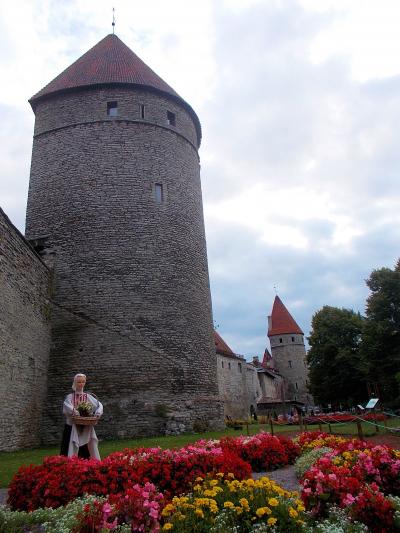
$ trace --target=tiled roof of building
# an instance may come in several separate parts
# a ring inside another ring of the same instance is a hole
[[[109,34],[83,55],[48,84],[29,100],[34,110],[38,101],[50,95],[92,86],[128,85],[146,88],[156,92],[162,93],[181,103],[190,113],[194,119],[200,142],[201,134],[200,124],[197,116],[191,107],[165,82],[152,70],[126,45],[115,34]]]
[[[265,350],[263,358],[262,363],[261,362],[262,367],[267,368],[272,366],[272,356],[269,352],[267,348],[265,348]]]
[[[268,334],[269,337],[276,335],[283,334],[303,334],[303,332],[298,325],[294,319],[286,308],[278,296],[276,296],[274,302],[272,312],[270,318]]]
[[[219,354],[229,356],[237,357],[235,354],[227,344],[222,338],[217,331],[214,330],[214,340],[216,351]]]

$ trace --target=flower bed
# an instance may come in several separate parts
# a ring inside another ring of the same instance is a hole
[[[298,532],[303,530],[304,520],[304,507],[301,501],[297,497],[297,493],[291,493],[286,491],[265,476],[257,480],[249,479],[242,481],[235,480],[233,475],[225,477],[222,473],[215,477],[204,480],[199,478],[191,493],[187,496],[174,498],[171,503],[167,504],[162,512],[164,519],[163,531],[171,531],[171,533],[186,533],[192,531],[199,533],[213,533],[258,531],[260,526],[264,525],[267,530],[278,532]]]
[[[254,436],[250,437],[243,436],[234,438],[228,437],[221,439],[220,444],[223,450],[228,450],[250,463],[252,470],[256,472],[272,470],[279,468],[288,464],[292,464],[300,453],[300,448],[290,440],[283,437],[272,436],[272,434],[262,432]]]
[[[89,533],[98,531],[156,533],[162,530],[173,533],[194,532],[226,533],[297,532],[386,533],[400,531],[400,452],[385,446],[370,446],[356,439],[346,439],[320,432],[310,432],[300,435],[295,445],[288,440],[262,433],[253,437],[239,437],[220,441],[202,440],[178,450],[162,450],[158,448],[141,448],[112,454],[103,461],[59,457],[47,458],[42,465],[25,467],[17,473],[10,487],[9,502],[15,507],[36,512],[13,512],[0,508],[0,531],[7,533],[21,533],[25,531]],[[256,470],[267,466],[273,468],[294,460],[301,448],[303,455],[298,464],[303,472],[301,502],[295,494],[286,491],[267,478],[249,479],[251,472],[250,463]],[[94,494],[79,499],[86,492]]]
[[[337,439],[336,446],[333,440],[318,433],[314,439],[312,434],[301,436],[299,441],[304,449],[308,449],[317,443],[327,444],[335,449],[329,452],[321,458],[305,473],[302,479],[302,498],[307,509],[311,511],[315,517],[323,517],[327,515],[331,506],[336,505],[346,509],[350,517],[367,525],[370,531],[380,533],[395,531],[395,507],[388,495],[396,496],[400,495],[400,452],[384,446],[367,447],[362,441]]]
[[[46,458],[42,465],[21,467],[10,484],[8,502],[12,509],[31,511],[40,507],[59,507],[86,493],[100,495],[124,493],[134,485],[152,482],[162,491],[166,499],[189,490],[192,481],[200,475],[204,476],[211,472],[232,472],[240,479],[250,476],[251,470],[249,464],[233,454],[220,448],[211,450],[193,447],[189,450],[183,448],[179,450],[162,450],[158,448],[129,450],[112,454],[102,461],[68,458],[59,456]]]

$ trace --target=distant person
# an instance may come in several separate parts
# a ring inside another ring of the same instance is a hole
[[[60,454],[68,457],[77,456],[84,458],[95,458],[100,460],[100,455],[98,449],[98,440],[93,425],[76,425],[72,419],[72,415],[79,415],[78,406],[83,402],[87,402],[92,405],[93,412],[93,416],[100,417],[103,413],[103,406],[93,394],[83,392],[86,382],[86,375],[82,374],[76,374],[73,380],[72,389],[73,392],[67,395],[63,404],[63,413],[66,417],[66,423],[64,427]]]

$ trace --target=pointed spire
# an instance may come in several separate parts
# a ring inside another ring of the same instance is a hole
[[[274,335],[285,334],[304,334],[296,322],[282,302],[279,296],[275,296],[272,312],[270,317],[268,317],[268,336],[270,337]]]
[[[201,128],[199,120],[193,109],[165,82],[149,67],[127,46],[114,34],[109,34],[72,64],[29,100],[34,111],[39,101],[56,94],[74,91],[85,88],[93,88],[119,86],[128,86],[147,90],[161,94],[173,100],[184,107],[192,117],[197,131],[199,144],[201,139]]]
[[[273,368],[273,360],[272,356],[266,347],[265,350],[263,358],[261,365],[264,368]]]

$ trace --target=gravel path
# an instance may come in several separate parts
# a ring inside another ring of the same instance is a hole
[[[300,491],[300,486],[294,471],[294,465],[288,465],[288,466],[281,468],[277,470],[265,472],[253,473],[253,478],[257,479],[261,477],[265,476],[271,479],[280,485],[280,486],[289,491]]]
[[[2,505],[6,503],[7,497],[7,489],[1,489],[0,487],[0,505]]]

